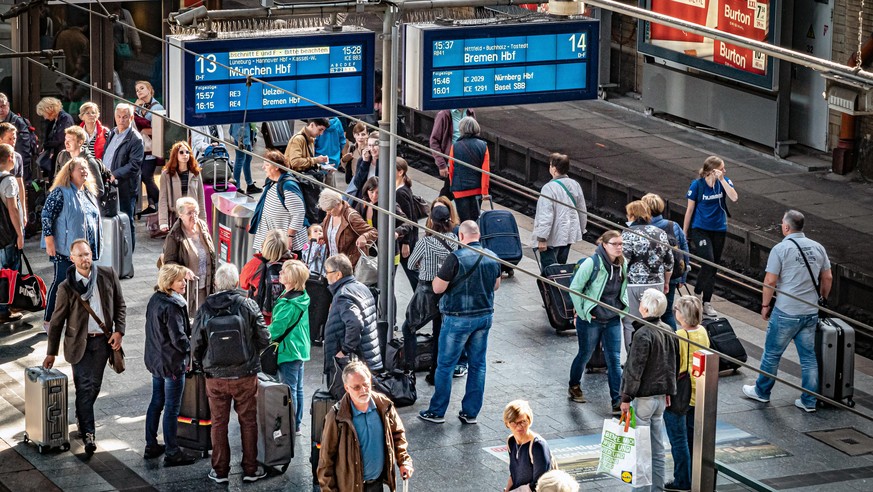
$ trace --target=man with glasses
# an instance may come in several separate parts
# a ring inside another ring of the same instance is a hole
[[[341,371],[355,358],[365,363],[370,370],[379,372],[383,367],[377,329],[376,302],[368,287],[356,280],[351,262],[345,254],[330,256],[325,262],[325,275],[333,298],[325,325],[324,334],[324,369],[332,396],[338,400],[344,395],[344,386],[339,376]]]
[[[59,286],[54,310],[48,330],[47,354],[43,363],[43,368],[52,369],[63,335],[65,359],[71,364],[76,395],[75,406],[79,432],[88,455],[93,454],[96,450],[95,417],[94,406],[101,389],[104,372],[111,351],[121,349],[126,323],[126,306],[118,277],[111,267],[98,267],[93,263],[91,247],[86,239],[76,239],[71,245],[70,256],[73,266],[66,272],[66,278]],[[105,325],[105,331],[100,326],[98,319]]]
[[[10,104],[8,98],[5,94],[0,93],[0,122],[11,123],[18,132],[17,141],[13,144],[17,153],[21,154],[22,160],[23,178],[28,181],[37,177],[31,173],[31,164],[34,157],[33,153],[35,152],[34,137],[30,130],[29,122],[21,116],[11,111]]]
[[[346,393],[339,402],[332,407],[325,418],[318,468],[316,474],[322,491],[329,492],[361,491],[366,492],[382,492],[386,484],[392,492],[396,488],[395,463],[399,467],[401,478],[407,481],[413,474],[412,459],[408,453],[404,426],[391,400],[384,395],[372,391],[372,374],[364,363],[355,361],[346,366],[342,373],[342,379]]]
[[[115,108],[115,115],[116,127],[112,130],[104,153],[103,161],[104,167],[111,172],[110,183],[117,183],[118,189],[120,211],[126,214],[130,222],[131,232],[132,249],[135,249],[136,239],[134,212],[140,187],[140,172],[144,156],[144,146],[142,137],[132,126],[132,122],[134,111],[130,104],[122,103]]]

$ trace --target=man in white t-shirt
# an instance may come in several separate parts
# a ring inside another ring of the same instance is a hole
[[[15,152],[13,146],[6,144],[0,144],[0,199],[2,203],[0,207],[0,222],[3,232],[0,238],[0,268],[19,269],[20,253],[24,245],[24,224],[19,202],[19,188],[18,181],[12,173],[15,163],[14,156]],[[11,314],[7,305],[0,305],[0,322],[16,321],[21,318],[20,314]]]

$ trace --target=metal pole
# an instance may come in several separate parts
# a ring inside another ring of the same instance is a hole
[[[390,187],[383,188],[388,199],[387,210],[396,211],[396,188],[395,179],[396,173],[397,141],[396,137],[397,131],[398,92],[397,88],[399,72],[399,50],[400,44],[398,22],[392,24],[391,63],[388,85],[390,97],[387,101],[383,96],[383,108],[388,104],[390,117],[389,124],[390,135],[389,142],[389,172],[385,174]],[[396,301],[394,294],[394,274],[389,273],[387,279],[388,291],[392,294],[387,296],[386,309],[390,324],[387,340],[393,339],[393,325],[395,321]],[[387,228],[391,236],[391,245],[389,263],[393,270],[396,242],[392,239],[396,225],[394,215],[389,215]]]
[[[391,154],[388,134],[393,116],[390,101],[392,96],[390,84],[384,82],[385,77],[392,78],[393,70],[391,54],[392,50],[392,29],[394,25],[394,7],[387,7],[384,14],[382,39],[383,43],[382,58],[382,116],[380,122],[380,156],[378,165],[379,195],[378,204],[381,208],[394,211],[389,205],[393,198],[394,174],[394,165],[391,161]],[[380,213],[377,220],[378,240],[378,286],[380,294],[379,303],[382,315],[380,321],[391,321],[392,313],[388,310],[389,304],[388,300],[393,295],[391,274],[393,269],[394,247],[394,238],[393,229],[390,225],[389,216]]]
[[[719,356],[707,350],[699,350],[694,353],[692,374],[696,379],[696,389],[692,459],[692,490],[696,492],[711,492],[715,490],[716,480],[715,447],[718,395]]]

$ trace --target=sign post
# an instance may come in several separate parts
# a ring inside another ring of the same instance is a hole
[[[693,355],[692,377],[696,378],[696,389],[692,459],[692,490],[704,492],[714,491],[716,482],[715,447],[718,395],[719,359],[718,355],[707,350],[697,350]]]

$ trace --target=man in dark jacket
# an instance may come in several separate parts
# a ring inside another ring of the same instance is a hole
[[[100,392],[105,368],[111,351],[121,349],[126,321],[126,308],[119,280],[113,269],[108,267],[98,267],[93,264],[91,249],[87,240],[78,238],[71,244],[70,257],[74,266],[67,271],[66,279],[59,286],[53,315],[49,326],[47,354],[42,365],[48,369],[53,367],[65,328],[64,345],[65,358],[72,366],[76,398],[75,406],[79,430],[87,454],[93,454],[96,450],[94,405]],[[86,303],[106,327],[105,332],[85,307]],[[106,332],[112,334],[107,340]]]
[[[122,103],[117,106],[115,110],[116,127],[110,132],[103,158],[104,167],[111,172],[110,182],[118,184],[119,210],[128,215],[131,225],[132,245],[135,249],[136,239],[134,215],[136,208],[136,202],[140,186],[140,172],[144,156],[144,146],[142,137],[132,125],[133,115],[133,108],[130,104]]]
[[[391,400],[384,395],[372,391],[372,374],[361,361],[353,361],[346,366],[341,375],[347,394],[332,407],[325,418],[322,442],[316,474],[322,492],[382,492],[385,484],[393,492],[396,486],[395,463],[399,467],[402,480],[408,480],[413,472],[412,460],[408,453],[404,426]]]
[[[355,279],[351,262],[345,254],[338,254],[325,260],[325,273],[333,299],[325,326],[324,337],[324,370],[333,395],[337,399],[341,398],[344,392],[340,375],[343,368],[350,362],[353,355],[366,364],[371,371],[377,371],[383,368],[378,336],[376,318],[376,302],[369,288]]]
[[[30,132],[30,127],[25,119],[12,111],[10,105],[8,98],[5,94],[0,93],[0,122],[5,122],[13,124],[17,131],[17,139],[14,146],[16,151],[22,156],[23,177],[27,182],[38,177],[33,175],[31,168],[32,159],[34,158],[33,151],[35,147],[33,140],[36,137]]]
[[[676,363],[678,347],[675,339],[666,333],[673,332],[671,328],[660,320],[668,303],[663,292],[655,289],[646,289],[641,297],[639,310],[642,318],[660,327],[656,328],[636,322],[632,341],[622,376],[621,393],[621,409],[623,416],[627,413],[633,400],[637,424],[651,426],[652,482],[652,490],[662,490],[664,486],[665,462],[665,448],[662,435],[666,432],[663,416],[664,411],[670,404],[670,395],[675,395],[677,371]]]
[[[192,337],[193,367],[204,371],[206,376],[206,388],[212,419],[212,468],[207,477],[217,483],[227,483],[230,466],[230,448],[227,435],[231,402],[237,414],[241,429],[243,481],[254,482],[266,476],[265,470],[257,465],[257,374],[260,370],[260,352],[270,344],[270,334],[266,326],[260,309],[254,300],[246,298],[239,289],[239,272],[234,264],[224,264],[216,270],[214,284],[216,293],[208,297],[195,316]],[[222,330],[222,336],[210,337],[212,330]]]

